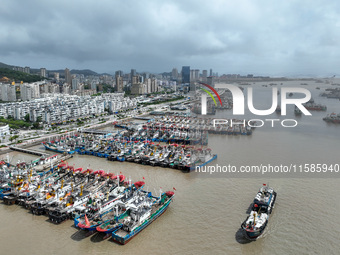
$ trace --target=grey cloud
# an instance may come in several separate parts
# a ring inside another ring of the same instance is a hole
[[[340,6],[336,0],[325,1],[311,0],[274,2],[262,0],[256,1],[249,0],[231,1],[216,0],[210,1],[175,0],[163,1],[154,0],[142,1],[135,0],[125,1],[51,1],[35,0],[29,1],[3,0],[0,16],[0,61],[11,64],[52,69],[57,68],[89,68],[99,72],[113,72],[117,69],[126,69],[134,68],[138,70],[155,72],[170,71],[173,66],[179,68],[183,65],[189,65],[194,68],[205,69],[212,68],[220,73],[246,73],[251,72],[272,75],[313,70],[316,75],[339,69]]]

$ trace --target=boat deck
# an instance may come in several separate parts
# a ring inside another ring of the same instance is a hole
[[[166,204],[168,201],[167,199],[163,204],[159,204],[157,203],[152,206],[150,216],[148,219],[150,219],[156,211]],[[115,233],[115,235],[122,237],[124,237],[131,233],[130,232],[125,230],[122,228],[118,229]],[[123,223],[125,217],[124,217],[120,219],[119,219],[118,223]],[[142,222],[139,226],[143,224],[145,222]]]

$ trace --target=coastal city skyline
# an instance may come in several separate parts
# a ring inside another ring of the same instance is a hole
[[[12,65],[32,66],[38,68],[43,67],[52,70],[68,67],[70,69],[90,69],[98,73],[110,73],[114,70],[127,70],[134,68],[143,72],[159,73],[186,65],[202,70],[210,67],[220,74],[233,73],[278,76],[327,76],[338,73],[337,67],[340,51],[337,42],[339,38],[338,28],[340,23],[338,16],[339,4],[335,1],[322,2],[318,1],[292,1],[279,3],[261,2],[257,4],[252,1],[245,0],[237,3],[218,1],[207,2],[201,1],[161,1],[150,1],[143,3],[138,1],[120,2],[102,2],[100,6],[93,2],[76,2],[71,6],[65,1],[54,1],[42,4],[38,1],[23,3],[5,0],[0,17],[2,39],[0,43],[0,58],[2,62]]]

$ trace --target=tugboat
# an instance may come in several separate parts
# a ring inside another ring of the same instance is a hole
[[[244,232],[245,238],[252,240],[256,240],[264,231],[267,225],[269,219],[269,215],[270,215],[274,206],[277,194],[273,189],[269,187],[265,184],[263,185],[255,197],[250,214],[245,221],[241,224],[241,228]]]

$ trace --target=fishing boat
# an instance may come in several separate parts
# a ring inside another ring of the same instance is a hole
[[[189,172],[195,170],[204,166],[217,159],[217,154],[211,154],[211,150],[212,149],[208,148],[204,150],[200,149],[200,151],[199,149],[195,159],[195,155],[189,155],[190,159],[190,161],[183,167],[179,166],[180,169],[185,172]]]
[[[8,193],[2,193],[4,194],[3,197],[3,203],[7,205],[11,205],[15,204],[16,200],[17,200],[17,196],[16,192],[10,191],[6,192]]]
[[[87,203],[89,199],[89,195],[87,196],[80,197],[76,196],[70,196],[70,198],[65,206],[65,208],[56,208],[55,210],[51,210],[49,213],[49,220],[55,224],[59,224],[71,218],[72,218],[72,213],[75,211],[81,212],[85,211],[86,207],[82,205]]]
[[[331,114],[323,118],[324,121],[331,123],[340,123],[340,114],[332,113]]]
[[[325,111],[327,110],[327,106],[319,104],[311,103],[302,104],[304,105],[304,106],[307,110],[318,111]]]
[[[118,223],[122,223],[120,227],[116,230],[112,232],[112,237],[113,241],[123,245],[127,243],[134,237],[164,213],[170,204],[174,196],[174,192],[168,191],[162,194],[158,197],[152,195],[151,192],[147,192],[140,200],[135,200],[135,203],[129,205],[129,206],[125,213],[119,218]]]
[[[106,239],[110,237],[112,233],[113,232],[119,228],[123,227],[122,226],[122,224],[117,222],[116,220],[115,220],[117,216],[113,215],[112,218],[109,219],[104,221],[103,223],[96,227],[96,231],[100,232],[101,233],[105,233],[105,237],[104,235],[103,239]],[[120,214],[118,213],[120,212],[116,212],[116,215]],[[119,210],[117,205],[117,211]],[[113,211],[114,213],[114,210]]]
[[[42,143],[46,150],[49,150],[54,152],[61,153],[74,154],[74,150],[72,150],[69,148],[62,146],[58,146],[51,143],[48,143],[44,142]]]
[[[88,207],[88,211],[83,215],[74,219],[75,226],[79,228],[88,231],[90,235],[95,231],[97,227],[107,220],[114,216],[114,210],[113,210],[123,197],[124,195],[127,196],[132,195],[137,186],[131,184],[131,180],[129,180],[131,188],[127,189],[123,186],[119,186],[119,180],[117,180],[117,185],[111,187],[107,194],[106,199],[103,193],[103,199],[99,196],[91,198],[91,203]]]
[[[265,184],[263,184],[259,191],[256,195],[252,205],[252,209],[249,215],[245,221],[241,224],[241,228],[243,231],[246,238],[251,240],[255,240],[262,235],[266,227],[271,213],[274,206],[277,194],[273,189],[269,187]]]

